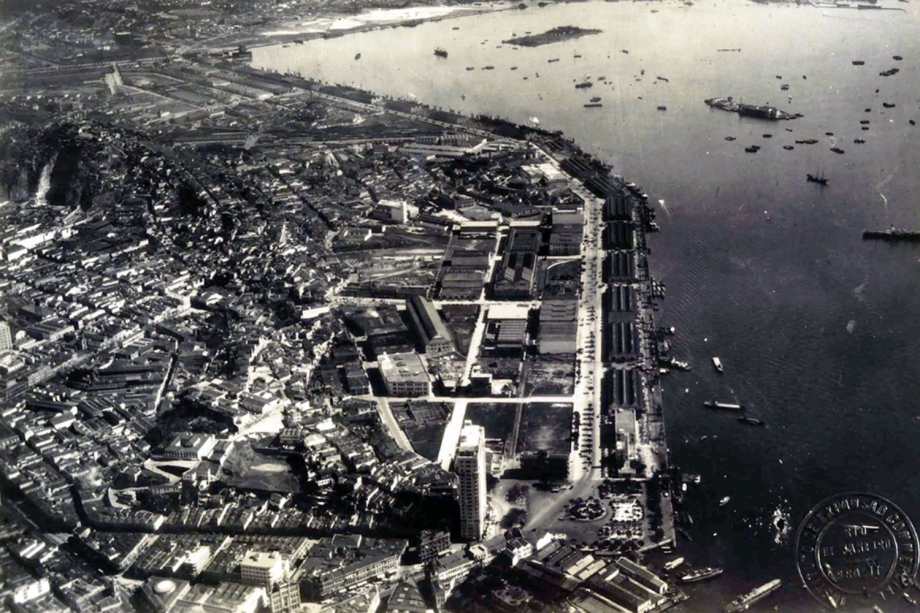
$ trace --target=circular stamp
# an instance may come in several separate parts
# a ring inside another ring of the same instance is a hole
[[[865,606],[869,600],[891,598],[913,585],[920,564],[918,535],[909,518],[892,502],[880,496],[863,493],[847,493],[829,497],[818,504],[804,518],[797,532],[795,546],[797,570],[807,589],[818,601],[832,609],[845,608],[848,603]]]

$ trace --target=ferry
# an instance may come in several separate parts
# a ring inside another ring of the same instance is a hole
[[[726,613],[736,613],[747,610],[753,605],[766,597],[781,587],[783,581],[775,579],[737,598],[724,608]]]
[[[745,409],[744,405],[732,403],[728,403],[709,401],[704,401],[703,405],[708,408],[715,409],[734,411],[744,411]]]
[[[718,357],[714,356],[713,355],[712,360],[713,364],[715,368],[719,373],[723,373],[724,369],[723,365],[721,361]]]
[[[663,567],[665,571],[670,571],[678,567],[686,560],[682,557],[680,557],[666,563]]]
[[[705,567],[695,570],[694,570],[681,577],[681,581],[685,583],[690,583],[697,582],[716,577],[722,574],[723,569],[718,567]]]
[[[726,506],[730,501],[730,496],[726,496],[719,500],[719,506],[722,507]]]

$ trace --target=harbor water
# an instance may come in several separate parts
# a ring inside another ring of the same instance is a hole
[[[862,241],[864,228],[920,227],[920,125],[920,73],[920,4],[880,1],[888,10],[861,10],[706,0],[689,5],[674,2],[578,3],[515,10],[252,50],[254,66],[340,83],[469,114],[487,113],[560,131],[613,164],[616,172],[640,184],[658,206],[661,234],[650,236],[652,273],[668,287],[658,323],[677,328],[672,354],[693,364],[693,372],[668,374],[663,388],[671,462],[703,480],[686,493],[693,541],[678,550],[694,566],[723,566],[723,577],[691,588],[692,597],[680,610],[710,610],[773,578],[784,579],[784,588],[752,610],[813,611],[816,605],[799,586],[792,549],[796,525],[809,508],[828,495],[853,489],[887,496],[920,522],[920,310],[920,248],[917,244]],[[771,104],[804,117],[771,123],[706,107],[703,99],[726,96],[752,104]],[[515,48],[500,41],[565,25],[602,29],[600,34],[534,48]],[[748,415],[765,420],[765,429],[740,424],[733,413],[704,409],[706,399],[745,404]],[[806,173],[824,173],[827,187],[806,181]],[[726,372],[716,374],[711,357],[719,355]],[[883,607],[889,613],[908,603],[899,601]],[[436,46],[449,51],[447,59],[434,56]],[[602,108],[582,106],[600,96]],[[899,73],[885,78],[878,73],[896,67]],[[795,144],[796,140],[818,139],[815,145]],[[592,88],[573,87],[590,79]]]

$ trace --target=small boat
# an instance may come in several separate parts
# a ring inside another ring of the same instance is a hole
[[[884,108],[895,108],[896,106],[896,104],[894,103],[890,103],[886,102],[882,104]]]
[[[483,70],[494,70],[494,66],[488,65],[490,66],[487,66],[483,67]]]
[[[759,149],[759,148],[755,146],[745,147],[745,152],[750,153],[756,153]]]
[[[726,506],[730,501],[730,496],[726,496],[719,500],[719,506],[722,507]]]
[[[861,124],[867,125],[871,123],[871,121],[869,120],[861,120],[860,123]]]
[[[789,86],[788,84],[784,84],[780,86],[782,91],[786,91],[789,90]]]
[[[585,89],[593,87],[593,82],[587,81],[579,83],[578,82],[575,86],[576,89]]]
[[[869,127],[867,126],[863,126],[861,129],[864,131],[868,131],[869,129]]]
[[[516,66],[512,66],[510,69],[510,70],[515,71],[519,68]]]
[[[715,368],[719,373],[723,373],[724,371],[724,367],[719,357],[713,356],[712,359],[713,364]]]
[[[472,67],[467,67],[466,69],[467,71],[471,71],[475,70],[475,67],[474,67],[470,66]]]
[[[704,401],[703,404],[706,408],[733,411],[744,411],[745,409],[744,405],[737,404],[733,403],[728,403],[713,401]]]
[[[360,60],[361,58],[361,53],[357,53],[355,56],[355,60]]]
[[[661,76],[657,76],[656,79],[660,81],[668,83],[670,81],[666,78]]]
[[[815,183],[822,185],[827,185],[828,179],[821,174],[815,175],[809,173],[805,176],[807,176],[807,181]]]
[[[670,571],[680,566],[685,561],[683,557],[679,557],[664,564],[663,568],[667,571]]]
[[[593,97],[592,97],[590,101],[593,102],[599,102],[601,101],[601,97],[597,96]]]
[[[863,144],[866,142],[865,140],[860,138],[853,139],[855,144]]]
[[[763,138],[772,138],[773,135],[771,134],[763,134]]]
[[[726,139],[724,140],[729,141],[735,141],[736,139],[737,138],[732,136],[728,136],[724,138]]]
[[[449,57],[448,56],[448,52],[444,49],[439,47],[434,50],[434,55],[438,57],[445,58]]]
[[[657,105],[657,110],[662,111],[666,111],[667,109],[667,107],[663,105],[659,105],[658,107]]]
[[[624,49],[620,51],[622,52],[621,53],[625,54],[629,54],[629,51],[625,49]]]
[[[894,55],[893,58],[894,60],[899,61],[903,60],[903,57],[899,55]]]
[[[916,125],[916,121],[912,119],[908,121],[911,126],[915,126]]]
[[[786,145],[782,147],[785,150],[794,150],[794,146],[790,145]]]
[[[836,147],[832,147],[830,150],[833,152],[841,155],[845,153],[845,151],[840,148]]]
[[[603,104],[601,103],[585,103],[583,106],[586,108],[599,108],[603,106]]]
[[[736,419],[741,423],[743,423],[754,426],[765,426],[765,422],[759,419],[745,416],[743,416]]]
[[[851,63],[855,66],[861,66],[865,64],[865,61],[859,60],[855,60]]]
[[[559,58],[551,58],[553,59],[549,59],[548,62],[549,63],[559,62]]]
[[[714,567],[706,567],[697,569],[690,572],[681,577],[681,582],[688,583],[697,582],[716,577],[722,574],[723,570],[722,568]]]

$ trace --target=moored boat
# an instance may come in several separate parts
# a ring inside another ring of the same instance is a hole
[[[697,582],[716,577],[722,574],[723,569],[718,567],[706,567],[694,570],[682,576],[681,581],[685,583],[690,583]]]
[[[724,371],[724,367],[719,357],[713,356],[712,359],[713,364],[715,368],[719,373],[723,373]]]

